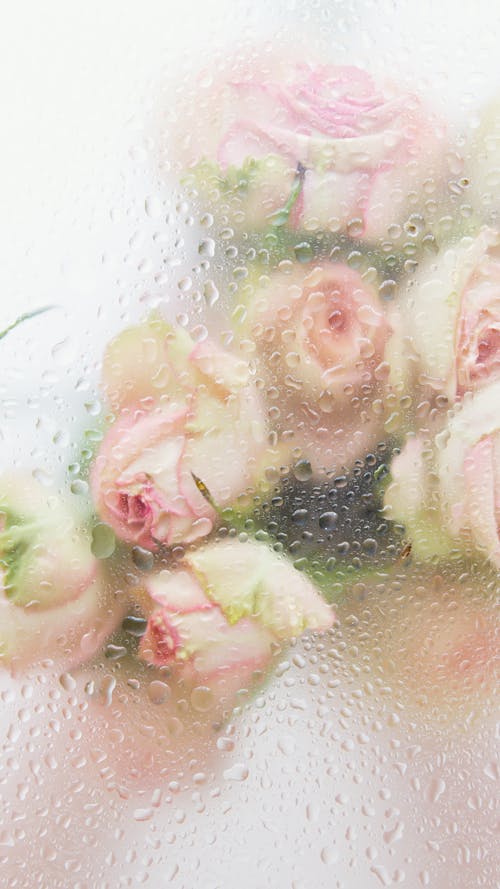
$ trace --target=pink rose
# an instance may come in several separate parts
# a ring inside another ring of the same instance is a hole
[[[218,346],[209,339],[195,344],[187,331],[180,327],[175,327],[160,316],[152,314],[143,322],[123,330],[108,344],[103,358],[102,385],[105,396],[112,410],[118,413],[128,407],[135,408],[139,406],[146,409],[155,404],[170,404],[193,396],[194,391],[199,389],[205,397],[209,395],[222,402],[249,384],[250,378],[248,363]]]
[[[176,679],[189,687],[206,689],[206,703],[210,705],[229,699],[239,690],[254,682],[257,674],[265,672],[270,665],[274,639],[272,634],[256,620],[247,617],[234,624],[229,623],[221,609],[207,598],[195,575],[186,571],[170,572],[162,571],[145,583],[150,602],[145,611],[151,610],[146,633],[141,641],[140,652],[142,659],[155,666],[176,667]]]
[[[443,434],[437,454],[437,467],[443,511],[451,534],[454,538],[468,540],[499,569],[500,566],[500,380],[482,389],[464,403],[449,422],[447,429]]]
[[[327,630],[333,623],[333,613],[304,575],[294,569],[288,561],[262,544],[227,540],[208,545],[184,556],[182,569],[174,572],[163,570],[145,581],[145,609],[149,616],[147,629],[140,646],[141,657],[153,665],[178,667],[184,681],[215,687],[221,682],[225,690],[249,681],[255,671],[263,671],[268,667],[274,647],[308,629]]]
[[[368,74],[357,68],[266,60],[254,65],[234,65],[226,82],[214,81],[212,94],[200,89],[195,97],[196,120],[191,122],[177,148],[181,163],[191,162],[192,174],[187,181],[196,189],[213,194],[217,203],[227,199],[232,219],[240,217],[243,228],[288,224],[293,228],[346,230],[354,236],[374,240],[386,236],[391,223],[404,223],[412,212],[421,211],[423,198],[435,193],[443,171],[444,128],[415,95],[377,87]]]
[[[207,597],[219,606],[231,624],[249,616],[256,619],[272,633],[276,639],[285,641],[301,634],[308,629],[324,631],[332,625],[334,617],[332,609],[317,592],[304,573],[296,570],[287,559],[264,544],[251,541],[224,540],[212,545],[207,545],[186,555],[184,562],[200,582]]]
[[[207,342],[195,345],[184,332],[174,332],[164,322],[157,326],[149,322],[121,335],[111,346],[105,361],[105,382],[112,400],[123,412],[107,432],[92,469],[92,489],[97,511],[122,540],[153,549],[159,544],[189,543],[209,534],[216,522],[218,509],[226,506],[253,483],[260,456],[265,447],[266,427],[257,391],[251,386],[247,364]],[[133,374],[138,354],[148,338],[158,350],[156,369],[163,382],[155,391],[155,378],[149,373]],[[132,395],[137,406],[128,404]]]
[[[485,227],[475,239],[464,238],[456,245],[448,248],[436,257],[421,264],[415,280],[408,285],[399,305],[393,310],[391,321],[396,334],[389,345],[388,358],[391,365],[393,382],[406,389],[416,385],[446,396],[452,402],[500,377],[500,234]]]
[[[248,310],[250,329],[260,348],[266,355],[274,372],[304,395],[316,399],[331,397],[338,406],[349,401],[362,384],[372,385],[377,381],[373,373],[383,360],[385,346],[390,330],[382,305],[374,289],[355,271],[343,264],[326,263],[321,266],[297,266],[292,272],[261,276],[254,290]]]
[[[472,547],[500,569],[500,385],[499,380],[464,400],[448,423],[447,427],[432,440],[426,441],[421,437],[409,441],[399,457],[395,458],[391,467],[393,481],[385,495],[386,511],[389,517],[404,522],[417,552],[426,557],[436,555],[443,557],[453,548],[463,549]]]
[[[65,500],[50,493],[27,476],[17,474],[0,478],[0,662],[14,669],[49,658],[66,666],[77,665],[93,656],[120,620],[121,607],[111,601],[101,579],[97,561],[91,553],[89,541],[84,535],[75,515]]]
[[[253,345],[261,359],[261,373],[270,393],[279,393],[269,413],[275,429],[298,459],[303,456],[309,459],[315,471],[340,469],[368,451],[383,421],[382,386],[389,369],[384,363],[384,351],[391,331],[383,307],[375,290],[355,271],[343,264],[325,263],[320,266],[298,265],[289,273],[282,272],[261,276],[249,285],[246,316],[238,331],[245,349]]]

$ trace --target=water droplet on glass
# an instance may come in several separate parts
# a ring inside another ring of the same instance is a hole
[[[193,709],[201,713],[207,712],[214,706],[214,696],[212,691],[208,687],[202,686],[197,686],[191,691],[190,699]]]
[[[293,467],[293,473],[295,477],[298,481],[304,482],[309,480],[312,476],[312,470],[311,463],[307,460],[304,459],[297,461]]]
[[[92,528],[91,550],[94,556],[99,559],[107,559],[114,553],[116,545],[116,540],[114,532],[109,526],[104,523],[98,523]]]
[[[329,511],[321,514],[319,518],[319,525],[322,530],[331,531],[335,530],[337,526],[338,518],[338,514],[333,511]]]

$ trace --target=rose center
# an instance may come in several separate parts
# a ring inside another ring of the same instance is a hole
[[[479,363],[483,364],[488,360],[500,352],[500,331],[496,329],[489,329],[478,343],[478,359]]]
[[[175,656],[176,652],[180,645],[180,642],[178,634],[163,611],[159,611],[150,616],[149,622],[149,628],[157,659],[165,662]]]
[[[143,522],[149,513],[149,504],[143,499],[141,495],[129,495],[121,493],[120,496],[120,508],[123,514],[125,515],[128,522]]]
[[[335,308],[328,317],[328,323],[331,330],[335,332],[341,332],[345,330],[346,324],[346,316],[344,311],[339,308]]]

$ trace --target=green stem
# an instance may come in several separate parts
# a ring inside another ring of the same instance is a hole
[[[294,182],[289,196],[284,206],[272,214],[270,218],[271,224],[274,228],[279,228],[287,224],[292,210],[298,199],[302,190],[305,176],[305,170],[299,163]]]
[[[51,310],[56,307],[53,305],[49,305],[33,310],[33,311],[24,313],[20,316],[2,331],[0,333],[0,339],[3,339],[6,335],[25,321],[30,319],[38,315],[42,314]]]

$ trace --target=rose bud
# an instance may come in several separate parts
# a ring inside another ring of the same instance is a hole
[[[331,607],[326,603],[306,576],[294,568],[287,558],[277,553],[265,544],[251,541],[223,540],[205,546],[187,554],[183,561],[188,570],[195,576],[207,598],[220,607],[231,624],[245,617],[256,619],[273,634],[276,639],[287,640],[309,629],[326,630],[332,625],[334,617]]]
[[[411,214],[422,209],[422,196],[436,194],[443,175],[443,157],[446,146],[444,128],[416,95],[399,93],[392,88],[380,89],[366,72],[355,67],[297,63],[282,59],[232,63],[230,77],[212,79],[213,90],[200,89],[183,105],[195,107],[196,119],[189,120],[183,137],[176,128],[177,145],[173,147],[182,166],[188,165],[187,186],[227,209],[230,223],[245,230],[287,225],[293,228],[345,230],[355,238],[377,240],[387,235],[391,225],[405,223]]]
[[[0,623],[0,662],[13,668],[49,658],[69,665],[78,664],[93,656],[120,619],[116,605],[111,605],[104,591],[98,570],[98,564],[91,552],[89,542],[79,527],[77,518],[66,501],[49,493],[29,476],[14,474],[0,479],[0,606],[2,615]]]
[[[244,619],[233,625],[229,624],[219,608],[204,597],[195,580],[180,572],[170,580],[160,576],[157,584],[148,585],[154,609],[149,617],[147,630],[141,642],[139,656],[152,666],[174,669],[173,682],[176,698],[187,696],[195,712],[213,715],[215,710],[222,719],[231,710],[238,694],[251,689],[257,682],[262,680],[271,663],[274,640],[271,634],[253,619]],[[177,596],[180,584],[185,592],[191,586],[190,594],[180,604]]]
[[[251,684],[258,673],[265,673],[270,663],[275,640],[272,634],[255,619],[245,618],[234,624],[229,623],[220,608],[207,598],[194,574],[183,571],[174,572],[162,571],[147,581],[146,588],[149,599],[144,609],[149,615],[147,630],[141,641],[140,655],[144,661],[159,667],[176,667],[176,678],[191,688],[199,686],[210,690],[209,698],[220,703],[222,698],[230,697],[239,690]]]
[[[256,671],[266,671],[275,647],[308,629],[326,630],[333,624],[333,612],[316,591],[312,584],[285,559],[262,544],[229,540],[210,544],[184,557],[181,570],[171,571],[164,570],[146,580],[143,604],[149,619],[146,633],[141,641],[140,652],[142,658],[153,665],[177,667],[181,679],[191,685],[200,684],[209,688],[218,698],[222,691],[233,694],[251,680]]]
[[[395,334],[388,346],[388,361],[391,367],[391,380],[402,390],[418,386],[421,391],[443,395],[452,402],[500,377],[500,234],[485,227],[475,239],[464,238],[457,244],[421,264],[414,280],[409,283],[399,305],[392,312],[391,321]]]
[[[152,550],[161,544],[188,543],[208,535],[216,523],[219,509],[228,505],[243,491],[254,483],[266,442],[266,424],[257,391],[251,384],[248,365],[208,341],[195,345],[184,331],[174,331],[167,325],[152,325],[148,323],[122,335],[111,346],[105,361],[105,380],[113,402],[124,410],[106,433],[91,473],[92,490],[97,511],[121,539]],[[134,380],[134,369],[141,350],[148,341],[154,343],[158,374],[164,381],[156,390],[150,372],[154,365]],[[128,404],[133,392],[135,407]]]
[[[500,415],[498,409],[500,394],[500,380],[464,400],[435,441],[424,442],[418,439],[407,444],[399,457],[394,460],[391,469],[394,482],[388,487],[385,500],[388,516],[404,522],[417,547],[426,555],[434,554],[442,556],[453,547],[466,550],[471,546],[499,568],[500,564]]]

